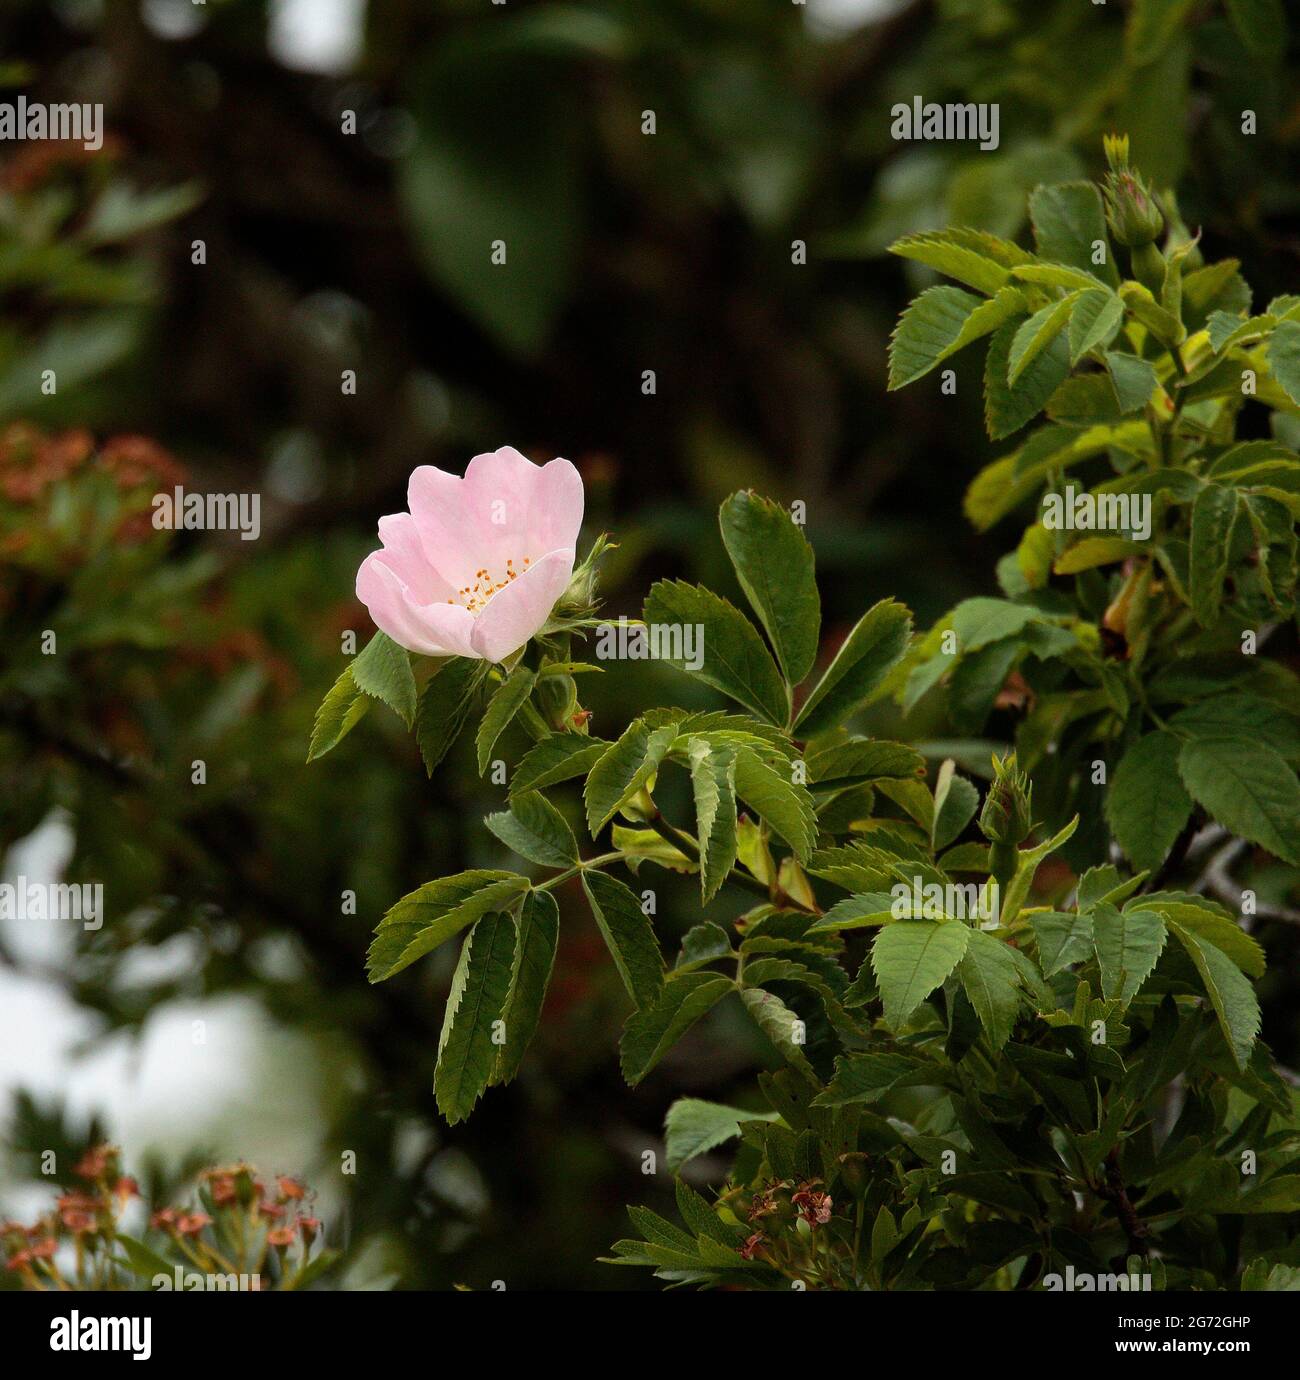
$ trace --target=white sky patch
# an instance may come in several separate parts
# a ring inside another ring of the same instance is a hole
[[[834,38],[852,33],[870,24],[888,19],[905,8],[910,0],[806,0],[805,12],[808,29],[817,37]]]
[[[285,66],[296,70],[331,75],[345,74],[354,67],[363,50],[364,34],[365,0],[272,0],[269,15],[268,45],[272,54]]]
[[[279,1025],[256,999],[235,993],[203,1001],[175,1001],[153,1010],[141,1031],[106,1034],[102,1017],[76,1004],[63,985],[75,953],[75,922],[2,920],[0,932],[20,971],[0,964],[0,1143],[17,1089],[27,1090],[40,1101],[61,1100],[75,1123],[99,1112],[112,1142],[121,1145],[128,1170],[149,1150],[173,1161],[194,1150],[208,1150],[217,1160],[248,1158],[266,1172],[307,1172],[320,1156],[324,1105],[330,1096],[322,1054],[310,1037]],[[57,810],[4,856],[2,878],[47,883],[60,881],[76,845],[68,816]],[[203,962],[203,945],[196,935],[180,934],[157,946],[141,946],[122,966],[117,978],[124,988],[180,977]],[[29,1186],[1,1185],[0,1213],[31,1213],[48,1204]]]

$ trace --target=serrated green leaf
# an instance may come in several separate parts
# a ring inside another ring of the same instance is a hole
[[[966,951],[957,967],[957,975],[979,1019],[989,1043],[994,1050],[1000,1050],[1010,1037],[1021,1008],[1019,970],[1008,944],[980,930],[971,929]]]
[[[1165,922],[1156,911],[1141,909],[1118,911],[1111,903],[1102,901],[1092,911],[1094,944],[1101,975],[1102,993],[1107,1001],[1117,1001],[1121,1008],[1126,1007],[1153,971],[1165,944],[1167,934]]]
[[[319,706],[315,717],[307,759],[310,762],[330,751],[345,737],[368,710],[370,701],[356,684],[350,668],[345,668]]]
[[[857,893],[839,902],[814,922],[807,932],[808,936],[887,924],[893,917],[894,898],[889,891]]]
[[[680,954],[674,966],[676,972],[687,971],[731,955],[733,951],[729,933],[720,925],[710,920],[694,926],[683,936]]]
[[[1190,597],[1192,612],[1201,626],[1210,627],[1218,617],[1230,553],[1232,533],[1237,513],[1237,495],[1233,490],[1216,484],[1207,484],[1197,495],[1192,508],[1190,556]]]
[[[1122,300],[1113,293],[1100,289],[1093,289],[1083,293],[1076,302],[1070,319],[1068,339],[1071,366],[1075,365],[1086,355],[1096,349],[1105,349],[1117,335],[1123,323],[1124,311]]]
[[[606,749],[591,768],[584,789],[584,798],[589,829],[593,838],[605,824],[647,784],[656,773],[677,735],[674,724],[652,730],[643,718],[633,721],[617,741]]]
[[[559,914],[557,905],[549,892],[533,890],[526,895],[518,916],[508,995],[502,1015],[504,1042],[498,1047],[490,1081],[491,1085],[510,1082],[516,1075],[525,1052],[538,1026],[558,946]]]
[[[677,973],[667,978],[653,1003],[634,1012],[626,1022],[620,1044],[620,1062],[625,1081],[634,1086],[640,1082],[689,1028],[725,996],[736,989],[732,980],[713,973]]]
[[[1184,743],[1178,758],[1178,770],[1188,791],[1223,827],[1293,864],[1300,865],[1300,785],[1292,768],[1270,747],[1247,738],[1195,738]]]
[[[956,762],[950,758],[942,763],[936,780],[932,826],[930,832],[932,847],[937,851],[944,849],[958,837],[973,817],[979,802],[979,793],[972,783],[956,774]]]
[[[386,979],[429,952],[487,912],[507,907],[516,896],[529,888],[528,879],[508,872],[471,870],[424,884],[395,903],[387,912],[377,928],[367,956],[368,973],[371,983]]]
[[[682,658],[668,662],[728,695],[773,725],[784,726],[789,709],[788,693],[776,664],[753,625],[735,606],[704,588],[679,581],[659,581],[652,587],[645,602],[644,619],[647,624],[699,625],[703,630],[702,666],[691,668]]]
[[[889,348],[889,390],[893,391],[921,378],[954,352],[973,313],[985,304],[982,299],[956,287],[940,285],[925,290],[914,299],[904,311],[891,337]]]
[[[352,662],[350,668],[354,681],[363,692],[382,701],[399,714],[409,729],[416,714],[417,692],[408,652],[382,632],[377,632],[366,647]]]
[[[996,440],[1017,431],[1041,411],[1048,399],[1067,376],[1069,368],[1068,347],[1059,331],[1020,377],[1014,387],[1007,383],[1011,347],[1022,322],[1020,318],[1011,318],[992,334],[986,359],[985,376],[985,420],[989,437]]]
[[[915,749],[899,743],[870,739],[852,739],[808,755],[805,764],[809,782],[820,786],[830,782],[873,780],[882,777],[907,779],[924,775],[925,759]]]
[[[1064,328],[1080,294],[1076,292],[1043,307],[1021,323],[1012,339],[1008,355],[1008,383],[1013,389],[1027,370],[1042,354]]]
[[[1243,320],[1240,316],[1222,311],[1214,311],[1207,319],[1206,328],[1212,350],[1218,355],[1245,341],[1258,339],[1276,327],[1277,320],[1273,315],[1265,314]]]
[[[701,859],[700,872],[702,899],[706,903],[713,898],[730,872],[737,859],[737,812],[735,794],[733,754],[724,749],[714,749],[703,739],[691,739],[688,751]]]
[[[1222,950],[1251,978],[1263,977],[1266,967],[1266,957],[1263,948],[1251,935],[1247,934],[1227,911],[1216,903],[1194,894],[1175,892],[1158,892],[1144,895],[1132,904],[1156,911],[1169,923],[1176,922]]]
[[[457,657],[446,661],[435,673],[420,696],[415,725],[416,738],[427,772],[430,777],[458,737],[471,710],[479,687],[487,671],[487,663],[473,658]]]
[[[525,754],[512,775],[509,787],[512,793],[537,790],[586,774],[613,744],[606,740],[574,733],[554,734],[539,742]]]
[[[1300,321],[1284,320],[1277,325],[1269,340],[1267,350],[1268,365],[1273,377],[1293,403],[1300,405]]]
[[[492,912],[478,921],[464,942],[444,1014],[434,1078],[434,1090],[438,1108],[450,1125],[465,1119],[488,1084],[500,1045],[494,1042],[510,988],[516,933],[511,916]]]
[[[1090,913],[1082,910],[1077,912],[1038,912],[1029,917],[1036,938],[1043,977],[1049,977],[1073,963],[1088,961],[1094,952],[1093,918]]]
[[[1008,281],[1008,268],[949,232],[939,230],[922,232],[902,237],[889,246],[889,252],[926,265],[989,296],[996,294]]]
[[[783,838],[801,862],[807,861],[818,831],[815,807],[806,787],[786,778],[747,748],[742,748],[735,753],[732,770],[736,794]]]
[[[478,771],[481,777],[490,765],[492,751],[498,739],[527,701],[536,679],[535,672],[521,664],[513,669],[493,693],[479,726],[475,740]]]
[[[824,1091],[814,1099],[812,1105],[819,1107],[835,1107],[876,1102],[888,1092],[927,1067],[921,1060],[890,1052],[845,1055],[837,1058],[834,1075]]]
[[[650,1006],[656,1002],[664,984],[664,963],[650,922],[635,894],[623,883],[601,872],[590,869],[582,873],[582,884],[598,926],[626,988],[638,1008]]]
[[[567,822],[551,802],[537,792],[524,792],[512,796],[509,810],[488,815],[484,821],[489,830],[508,847],[530,861],[553,867],[568,867],[578,858],[578,850],[575,838]]]
[[[1136,868],[1154,869],[1162,862],[1191,815],[1192,801],[1180,782],[1176,766],[1181,743],[1172,733],[1152,732],[1132,743],[1118,764],[1105,803],[1106,817],[1115,839]]]
[[[877,936],[872,948],[871,963],[879,986],[886,1021],[896,1029],[903,1025],[925,998],[948,978],[965,954],[972,930],[958,921],[909,920],[896,921],[884,927]]]
[[[671,1105],[665,1119],[665,1163],[668,1171],[675,1173],[690,1159],[714,1149],[740,1134],[742,1122],[757,1120],[769,1122],[779,1119],[777,1112],[752,1112],[695,1098],[681,1098]]]
[[[1042,259],[1067,264],[1102,279],[1114,288],[1120,281],[1109,242],[1100,192],[1093,182],[1080,181],[1035,187],[1029,198],[1029,211],[1038,253]],[[1102,264],[1094,263],[1094,246],[1099,243],[1105,248]]]
[[[809,1080],[816,1082],[816,1076],[802,1049],[807,1040],[804,1022],[775,995],[758,987],[748,987],[740,990],[740,997],[746,1009],[760,1029],[789,1063]]]
[[[838,725],[868,698],[907,651],[911,636],[911,616],[906,608],[890,598],[877,603],[859,620],[803,704],[795,721],[795,731],[805,739],[814,737]]]
[[[1227,1043],[1239,1068],[1245,1070],[1261,1025],[1259,1004],[1250,982],[1218,947],[1176,922],[1170,922],[1170,929],[1182,944],[1198,971]]]
[[[1120,414],[1126,414],[1144,408],[1158,386],[1158,379],[1154,369],[1148,361],[1124,352],[1105,351],[1105,362]]]
[[[743,490],[721,504],[719,519],[723,540],[741,587],[770,639],[787,682],[793,686],[801,682],[812,669],[818,650],[820,619],[820,599],[815,578],[813,549],[784,507]]]

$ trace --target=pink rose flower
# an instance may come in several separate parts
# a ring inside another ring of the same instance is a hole
[[[538,633],[570,581],[583,513],[583,486],[577,470],[567,459],[555,459],[543,466],[535,465],[510,446],[472,458],[463,478],[427,465],[414,470],[408,485],[408,512],[385,516],[378,521],[382,549],[367,556],[358,571],[355,591],[379,629],[409,651],[435,656],[455,655],[500,662]]]

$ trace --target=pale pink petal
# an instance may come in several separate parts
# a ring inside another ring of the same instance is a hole
[[[475,620],[465,608],[445,602],[416,603],[408,587],[386,562],[388,551],[378,551],[367,557],[359,568],[356,584],[356,595],[367,608],[377,627],[407,650],[428,655],[478,655],[470,644]]]
[[[575,549],[582,523],[584,508],[584,492],[581,478],[575,466],[566,459],[556,458],[541,468],[535,485],[528,522],[529,533],[539,544],[542,552]],[[536,555],[530,550],[529,555],[536,559]]]
[[[498,662],[523,645],[544,625],[553,607],[564,591],[572,574],[574,555],[571,551],[553,551],[534,563],[525,573],[494,595],[474,621],[473,644],[476,654],[490,661]]]
[[[506,579],[509,569],[518,572],[550,551],[575,546],[581,524],[583,500],[581,478],[569,461],[558,459],[539,467],[509,446],[472,457],[463,480],[428,465],[412,473],[407,497],[427,558],[457,590],[473,586],[485,569],[490,583]]]
[[[427,560],[414,520],[408,512],[381,517],[378,526],[383,549],[380,554],[382,561],[407,588],[413,603],[417,605],[448,601],[453,597],[454,589]]]

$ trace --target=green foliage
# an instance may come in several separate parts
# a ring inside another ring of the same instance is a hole
[[[753,617],[701,585],[661,579],[644,602],[648,629],[701,627],[702,655],[666,640],[667,660],[700,697],[719,691],[742,711],[654,707],[634,716],[614,741],[591,739],[574,690],[558,719],[548,716],[547,679],[569,665],[581,624],[480,676],[496,684],[475,734],[480,772],[497,751],[515,759],[508,808],[487,816],[488,830],[546,878],[479,870],[425,884],[384,916],[371,949],[371,977],[382,980],[467,928],[447,1007],[434,1084],[441,1111],[459,1121],[489,1085],[513,1077],[536,1025],[557,941],[562,887],[576,878],[632,1007],[618,1049],[626,1082],[643,1084],[701,1023],[744,1019],[763,1063],[761,1112],[687,1098],[667,1117],[670,1168],[738,1138],[733,1174],[714,1203],[678,1184],[679,1227],[640,1207],[630,1211],[643,1240],[615,1244],[616,1263],[648,1266],[673,1284],[900,1289],[1029,1287],[1064,1267],[1103,1272],[1118,1258],[1158,1272],[1162,1287],[1244,1287],[1245,1256],[1225,1255],[1219,1218],[1247,1217],[1251,1288],[1284,1264],[1285,1217],[1299,1210],[1295,1099],[1259,1039],[1263,951],[1231,912],[1197,890],[1160,889],[1185,869],[1192,832],[1203,826],[1300,866],[1300,725],[1294,673],[1246,645],[1264,620],[1294,617],[1300,457],[1282,442],[1237,442],[1237,416],[1254,395],[1207,382],[1227,359],[1264,378],[1258,398],[1286,413],[1287,302],[1247,325],[1235,264],[1192,268],[1191,241],[1172,232],[1163,252],[1144,241],[1151,209],[1074,180],[1029,197],[1035,251],[971,229],[905,237],[897,251],[964,284],[926,289],[903,315],[891,349],[891,386],[905,385],[983,337],[987,429],[994,440],[1048,418],[973,482],[966,508],[983,528],[1038,499],[1029,527],[997,570],[1001,591],[965,599],[919,635],[905,606],[886,597],[864,612],[819,675],[820,601],[811,546],[792,513],[745,490],[720,505],[720,538]],[[1014,753],[997,759],[982,804],[966,744],[928,752],[861,732],[864,714],[913,712],[937,696],[957,734],[976,734],[1017,679],[1025,694]],[[417,673],[380,643],[326,697],[316,736],[340,738],[358,687],[410,716]],[[703,912],[666,965],[650,866],[698,876]],[[1129,33],[1135,53],[1160,51],[1168,19],[1140,10]],[[609,849],[588,856],[567,821],[579,783],[587,831]],[[1122,278],[1106,228],[1111,222],[1141,276]],[[1055,520],[1093,510],[1128,514],[1119,526]],[[1235,1167],[1243,1146],[1259,1160],[1249,1177]]]

